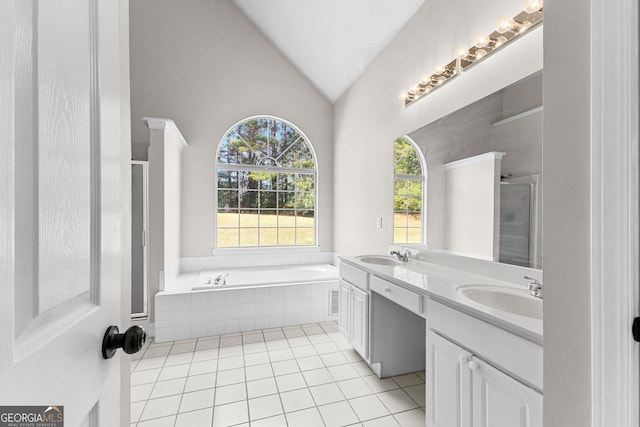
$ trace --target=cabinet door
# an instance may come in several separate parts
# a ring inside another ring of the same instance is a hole
[[[542,394],[528,387],[509,376],[497,370],[486,363],[474,357],[472,362],[473,376],[473,427],[542,427],[543,423],[542,417],[543,413],[543,398]]]
[[[349,297],[351,285],[340,279],[340,286],[339,327],[341,332],[348,340],[350,339],[349,332],[350,329],[349,324]]]
[[[368,359],[368,294],[354,287],[351,287],[350,300],[350,341],[352,346],[364,359]]]
[[[431,331],[427,331],[426,336],[426,403],[427,427],[471,427],[471,372],[468,366],[471,356],[468,352]]]

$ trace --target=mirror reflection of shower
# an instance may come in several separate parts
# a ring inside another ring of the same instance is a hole
[[[499,262],[540,269],[541,263],[536,240],[538,225],[537,211],[539,174],[524,177],[502,179],[500,183],[500,213]]]

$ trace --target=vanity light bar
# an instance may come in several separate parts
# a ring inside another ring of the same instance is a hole
[[[476,44],[467,50],[468,54],[460,57],[460,62],[461,70],[465,71],[485,58],[490,54],[499,50],[508,44],[535,28],[543,22],[543,15],[542,10],[537,10],[531,13],[524,11],[520,13],[513,18],[504,19],[498,27],[498,29],[485,38],[481,36],[476,40]]]
[[[417,84],[406,92],[401,95],[401,99],[405,100],[405,106],[411,103],[425,95],[437,89],[457,76],[459,71],[457,60],[454,60],[445,65],[436,66],[434,70],[433,74],[423,76]]]
[[[404,102],[405,108],[440,87],[485,58],[540,25],[543,21],[543,0],[530,0],[524,10],[513,17],[502,17],[495,31],[490,34],[479,34],[473,47],[459,46],[455,53],[456,58],[443,66],[436,66],[433,74],[423,76],[418,83],[407,91],[400,94],[400,99]]]

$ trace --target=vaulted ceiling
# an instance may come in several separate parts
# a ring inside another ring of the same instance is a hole
[[[231,0],[299,70],[333,103],[341,96],[413,15],[425,0]]]

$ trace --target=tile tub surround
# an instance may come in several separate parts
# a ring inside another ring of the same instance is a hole
[[[220,289],[173,294],[160,291],[155,297],[155,342],[180,340],[295,325],[336,320],[337,314],[329,315],[329,290],[338,290],[338,279],[334,281],[303,284],[270,285],[253,287]],[[191,280],[195,280],[195,275],[187,275]]]
[[[305,426],[424,426],[425,419],[424,404],[425,382],[424,371],[385,379],[378,379],[359,356],[348,345],[338,330],[335,321],[186,340],[147,344],[131,363],[131,427],[162,426]]]

